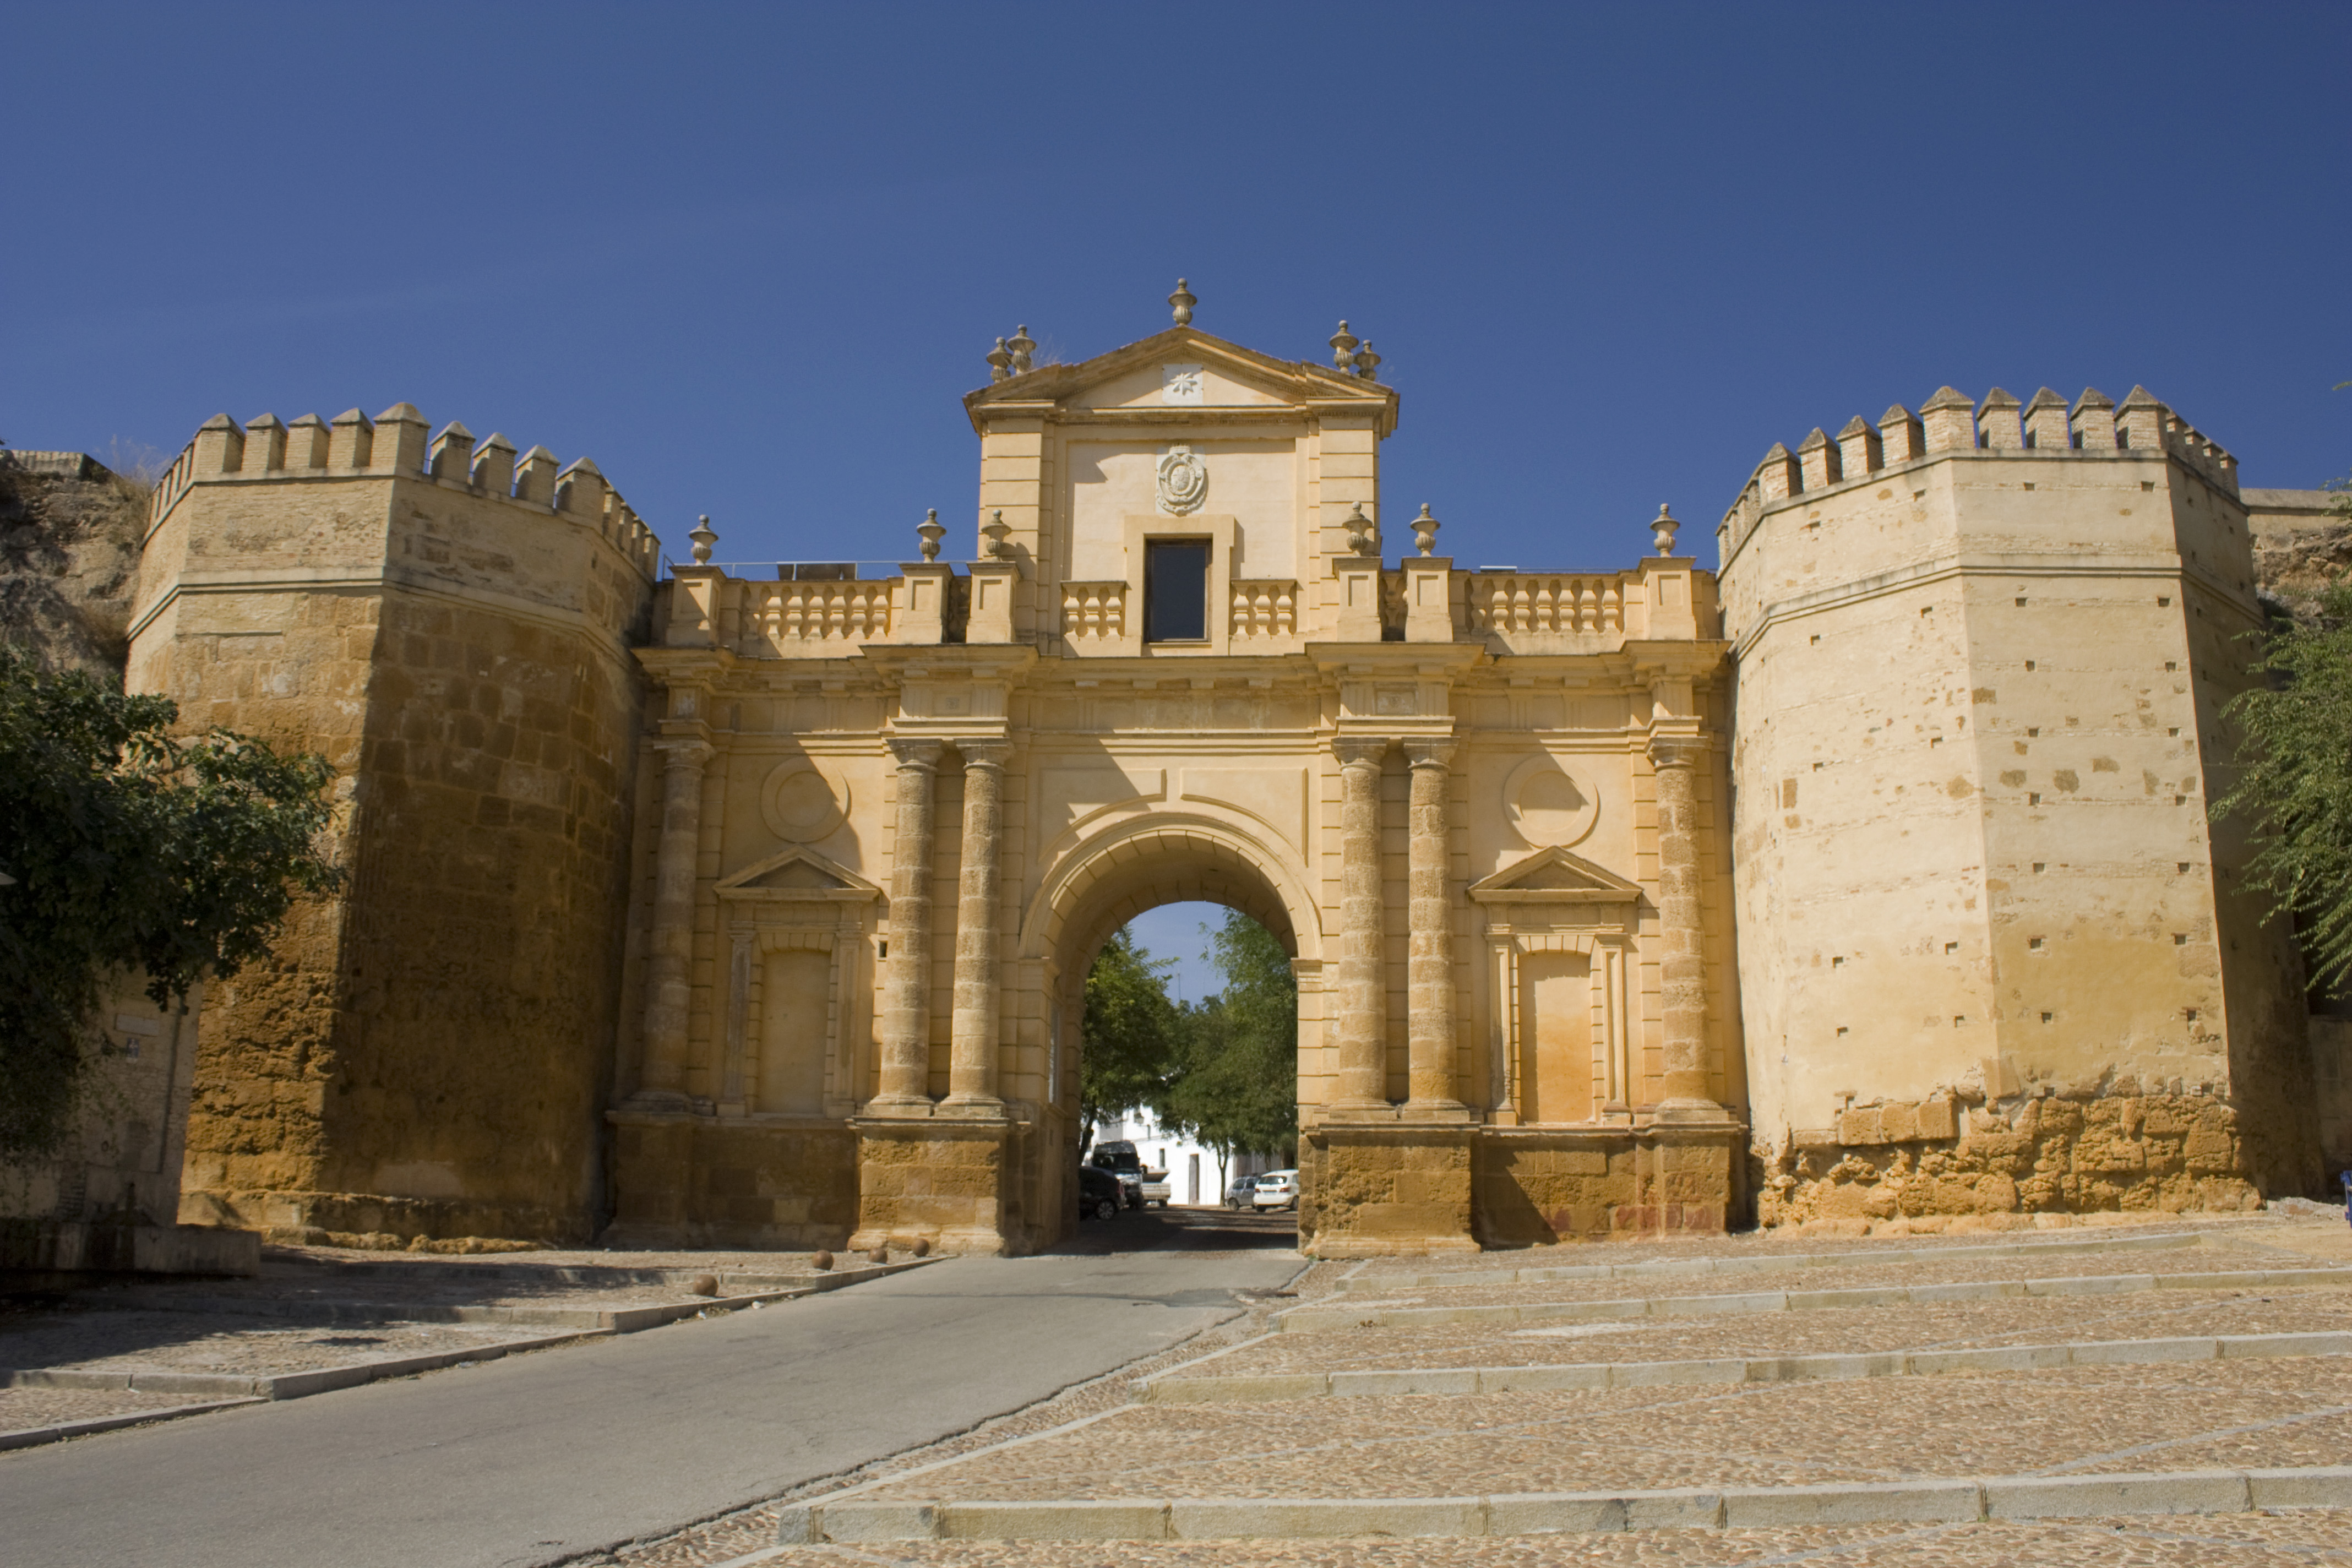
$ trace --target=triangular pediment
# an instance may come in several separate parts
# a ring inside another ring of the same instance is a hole
[[[1484,903],[1508,902],[1621,903],[1638,901],[1643,895],[1641,887],[1559,847],[1540,850],[1474,885],[1469,890],[1472,900]]]
[[[1282,361],[1188,326],[1177,326],[1077,363],[1042,366],[980,388],[964,398],[975,429],[983,429],[990,416],[1040,413],[1040,404],[1076,416],[1149,412],[1158,417],[1196,409],[1229,416],[1238,412],[1291,413],[1310,405],[1360,404],[1378,418],[1384,435],[1394,424],[1397,395],[1393,389],[1314,363]],[[1172,404],[1164,397],[1163,369],[1173,364],[1201,367],[1198,400]]]
[[[881,889],[827,858],[805,847],[794,847],[744,868],[719,880],[714,890],[721,899],[863,900],[879,897]]]

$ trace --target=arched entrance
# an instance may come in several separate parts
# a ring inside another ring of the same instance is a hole
[[[1237,910],[1267,929],[1290,956],[1300,983],[1298,1098],[1302,1125],[1323,1099],[1318,985],[1324,934],[1297,854],[1243,823],[1202,811],[1141,813],[1072,834],[1056,850],[1022,921],[1019,955],[1042,989],[1052,1064],[1040,1137],[1027,1141],[1032,1155],[1019,1179],[1030,1194],[1035,1245],[1048,1245],[1066,1235],[1076,1215],[1073,1184],[1080,1144],[1079,1068],[1087,975],[1109,937],[1139,914],[1169,902],[1204,902]],[[1302,1234],[1311,1226],[1311,1194],[1299,1205]]]

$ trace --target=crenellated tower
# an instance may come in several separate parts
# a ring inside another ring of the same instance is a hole
[[[2231,748],[2221,710],[2245,683],[2246,636],[2263,625],[2234,459],[2139,387],[2118,405],[2090,390],[2070,403],[2045,388],[2024,404],[1997,387],[1979,403],[1948,386],[1924,403],[1769,450],[1718,530],[1724,613],[1737,663],[1735,870],[1749,1088],[1765,1219],[2147,1207],[2236,1207],[2260,1192],[2305,1191],[2313,1154],[2298,961],[2289,934],[2241,889],[2243,843],[2234,824],[2208,821]]]
[[[405,402],[378,416],[208,421],[159,483],[145,538],[129,661],[129,689],[172,696],[190,729],[221,725],[326,755],[337,774],[341,894],[298,911],[276,953],[208,994],[188,1141],[186,1212],[300,1236],[584,1237],[603,1200],[596,1117],[609,1079],[642,677],[630,652],[648,617],[659,542],[596,468],[450,424],[436,436]]]

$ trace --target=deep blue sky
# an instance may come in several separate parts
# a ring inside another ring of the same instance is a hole
[[[1934,390],[2147,385],[2239,455],[2247,484],[2314,486],[2352,466],[2351,308],[2352,147],[2341,72],[2352,54],[2352,5],[1540,5],[374,6],[0,5],[8,239],[0,247],[0,435],[19,447],[180,447],[202,419],[417,404],[431,419],[591,455],[680,554],[693,513],[714,514],[725,560],[905,555],[925,506],[969,528],[977,451],[959,405],[993,338],[1025,321],[1048,350],[1075,360],[1158,330],[1180,272],[1201,296],[1200,326],[1269,353],[1318,359],[1339,316],[1375,342],[1403,399],[1384,504],[1433,503],[1465,562],[1606,567],[1642,552],[1644,519],[1669,500],[1711,563],[1713,525],[1766,447]]]

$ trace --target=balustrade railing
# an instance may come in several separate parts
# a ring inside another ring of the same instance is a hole
[[[1293,637],[1297,634],[1298,584],[1286,580],[1236,580],[1233,583],[1228,631],[1229,643]]]
[[[1119,641],[1125,636],[1127,584],[1123,581],[1066,582],[1062,586],[1063,603],[1062,635],[1068,641],[1081,646]]]
[[[818,643],[859,643],[887,639],[890,631],[893,582],[886,580],[745,582],[735,584],[745,595],[744,640],[755,648],[761,641],[783,652]]]
[[[1624,598],[1619,576],[1515,572],[1470,574],[1465,585],[1464,613],[1467,629],[1473,633],[1589,634],[1621,632],[1624,629]]]

